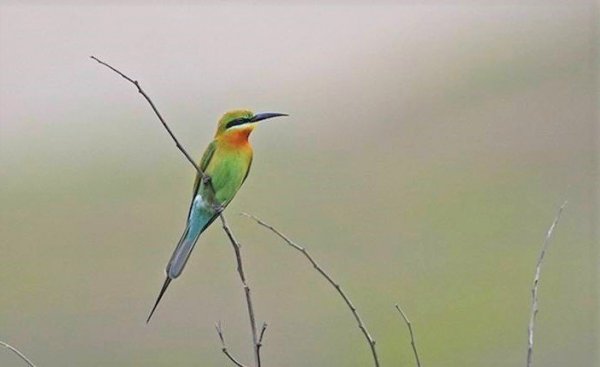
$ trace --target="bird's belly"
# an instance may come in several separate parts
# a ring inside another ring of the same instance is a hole
[[[232,154],[212,162],[207,169],[207,173],[211,178],[212,185],[215,191],[215,197],[219,204],[226,205],[231,201],[241,186],[247,173],[249,166],[249,160],[240,154]]]

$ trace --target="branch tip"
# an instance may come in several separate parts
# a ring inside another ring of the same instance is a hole
[[[371,351],[375,367],[379,367],[380,365],[375,345],[375,341],[371,336],[357,310],[344,291],[341,287],[312,257],[307,250],[290,239],[276,228],[253,215],[242,212],[241,214],[251,219],[261,226],[269,230],[284,241],[284,242],[304,255],[304,256],[324,279],[333,287],[343,300],[351,312],[355,319],[361,332],[362,332]]]
[[[410,321],[402,309],[399,305],[400,304],[395,304],[395,308],[397,309],[405,323],[408,329],[410,336],[411,341],[411,345],[415,359],[417,367],[421,367],[421,365],[419,355],[417,350],[416,345],[415,337],[413,332],[412,325]]]
[[[559,208],[555,217],[552,223],[546,232],[543,244],[537,262],[531,292],[532,303],[531,306],[530,317],[528,325],[528,337],[527,352],[526,367],[531,367],[533,359],[534,334],[536,317],[539,311],[538,302],[538,291],[540,280],[542,266],[545,254],[549,246],[551,238],[563,212],[569,202],[566,199]]]

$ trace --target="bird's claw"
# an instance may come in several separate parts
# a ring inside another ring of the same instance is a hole
[[[205,174],[202,177],[202,182],[206,185],[211,183],[212,182],[212,178],[209,175]]]
[[[225,208],[225,206],[220,204],[213,204],[213,209],[217,212],[215,213],[220,214]]]

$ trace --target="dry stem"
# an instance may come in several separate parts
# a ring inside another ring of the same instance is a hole
[[[0,346],[4,347],[8,349],[18,356],[20,358],[31,367],[36,367],[26,356],[17,349],[10,345],[4,342],[0,341]]]
[[[227,348],[222,327],[220,320],[219,322],[215,324],[215,327],[222,346],[222,352],[238,367],[247,367],[244,365],[231,355]]]
[[[260,340],[258,337],[256,326],[255,316],[249,287],[247,283],[243,267],[243,264],[241,254],[241,246],[233,234],[224,217],[225,216],[221,216],[222,227],[229,238],[235,253],[237,264],[237,269],[245,294],[247,307],[251,328],[255,361],[255,366],[259,367],[261,366],[260,351],[262,336],[264,333],[265,328],[261,331]]]
[[[338,283],[334,281],[332,277],[315,261],[305,248],[295,243],[277,229],[256,217],[246,213],[241,213],[244,215],[254,220],[255,222],[271,231],[286,242],[287,244],[303,254],[316,270],[329,282],[342,298],[352,313],[371,350],[375,366],[379,367],[379,361],[375,345],[377,344],[371,336],[356,308],[349,298]]]
[[[395,307],[398,311],[402,317],[409,331],[413,353],[415,357],[417,367],[421,367],[421,365],[419,355],[417,351],[415,338],[413,333],[412,324],[398,304],[396,304]]]
[[[532,304],[529,323],[528,326],[528,340],[527,359],[526,366],[531,367],[532,363],[534,339],[535,322],[538,311],[538,290],[540,279],[541,269],[546,251],[550,243],[551,238],[558,223],[563,210],[567,204],[566,200],[560,207],[554,220],[547,231],[541,251],[537,261],[533,285],[531,290],[532,300]]]

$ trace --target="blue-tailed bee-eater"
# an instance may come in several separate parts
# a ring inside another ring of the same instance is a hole
[[[181,274],[200,235],[218,216],[223,209],[230,203],[247,177],[252,163],[253,151],[248,139],[258,122],[271,118],[288,115],[281,113],[261,113],[255,114],[247,110],[236,110],[225,113],[219,121],[214,139],[207,147],[201,159],[199,167],[206,176],[202,177],[198,172],[194,185],[193,194],[185,229],[166,267],[166,279],[147,321],[151,318],[171,281]]]

